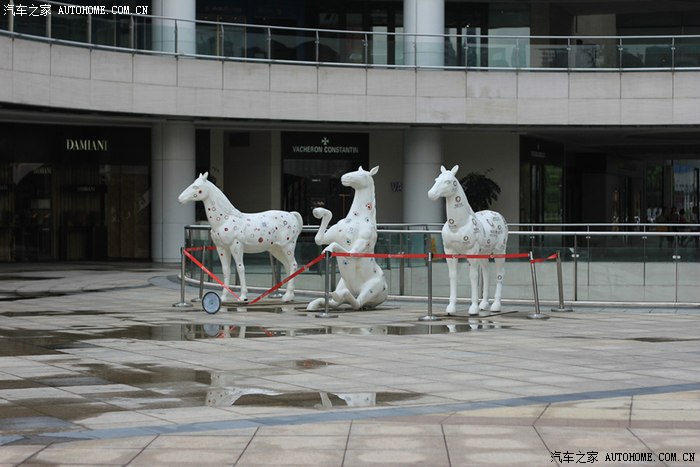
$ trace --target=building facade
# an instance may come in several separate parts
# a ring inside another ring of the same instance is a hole
[[[488,174],[503,190],[493,209],[501,211],[509,222],[644,222],[656,219],[664,207],[677,206],[690,220],[698,202],[700,157],[700,5],[692,1],[518,1],[509,2],[429,0],[379,1],[231,1],[201,0],[117,2],[126,9],[99,15],[85,10],[61,15],[54,4],[50,17],[18,13],[18,2],[4,2],[0,30],[0,261],[139,259],[177,261],[183,235],[182,226],[205,217],[194,205],[179,206],[176,195],[205,170],[242,212],[276,208],[301,211],[306,223],[314,223],[310,209],[322,205],[342,217],[352,194],[339,184],[340,175],[359,166],[381,166],[376,179],[379,223],[431,223],[443,221],[444,205],[429,201],[426,194],[441,166],[460,165],[460,176],[475,171]]]

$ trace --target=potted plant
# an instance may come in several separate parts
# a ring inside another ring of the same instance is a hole
[[[470,172],[459,181],[464,190],[470,205],[475,212],[488,209],[493,201],[497,200],[498,196],[501,192],[500,186],[487,176],[494,169],[490,168],[483,172]]]

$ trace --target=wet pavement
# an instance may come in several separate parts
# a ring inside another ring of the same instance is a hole
[[[319,318],[305,310],[303,294],[294,305],[268,301],[262,306],[229,306],[210,316],[196,302],[192,308],[173,308],[180,297],[176,266],[146,263],[74,264],[51,265],[0,265],[0,465],[306,465],[342,466],[365,465],[568,465],[573,464],[638,465],[651,456],[643,465],[700,465],[700,308],[657,308],[575,307],[574,313],[549,313],[550,320],[527,319],[533,307],[506,303],[504,313],[474,318],[466,317],[467,303],[462,303],[455,318],[442,315],[445,303],[436,303],[433,310],[444,319],[431,323],[418,320],[427,313],[427,303],[392,300],[375,311],[341,311],[336,318]],[[198,289],[187,287],[187,300],[197,295]]]

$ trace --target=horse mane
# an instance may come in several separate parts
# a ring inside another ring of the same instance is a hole
[[[217,207],[225,215],[231,215],[239,217],[243,214],[236,208],[233,205],[222,191],[216,185],[211,182],[207,180],[207,184],[209,188],[210,192],[209,196],[212,201]]]

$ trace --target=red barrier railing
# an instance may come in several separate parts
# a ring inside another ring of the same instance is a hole
[[[527,317],[540,318],[547,318],[547,316],[541,315],[539,309],[539,301],[535,268],[535,263],[557,259],[560,305],[556,311],[570,311],[563,308],[563,297],[561,279],[561,270],[559,252],[543,258],[534,258],[532,253],[492,254],[438,254],[428,253],[408,254],[400,253],[396,254],[384,253],[363,253],[333,252],[329,255],[322,253],[306,264],[264,292],[249,303],[251,306],[271,294],[296,277],[324,259],[330,260],[331,257],[370,258],[393,259],[428,259],[429,275],[428,299],[429,303],[429,315],[423,318],[432,319],[432,286],[432,259],[509,259],[519,259],[528,258],[531,265],[533,288],[536,310],[535,314]],[[212,246],[207,247],[191,247],[182,249],[183,255],[191,260],[194,264],[236,298],[240,301],[240,296],[235,293],[201,262],[193,256],[191,252],[216,249]]]

